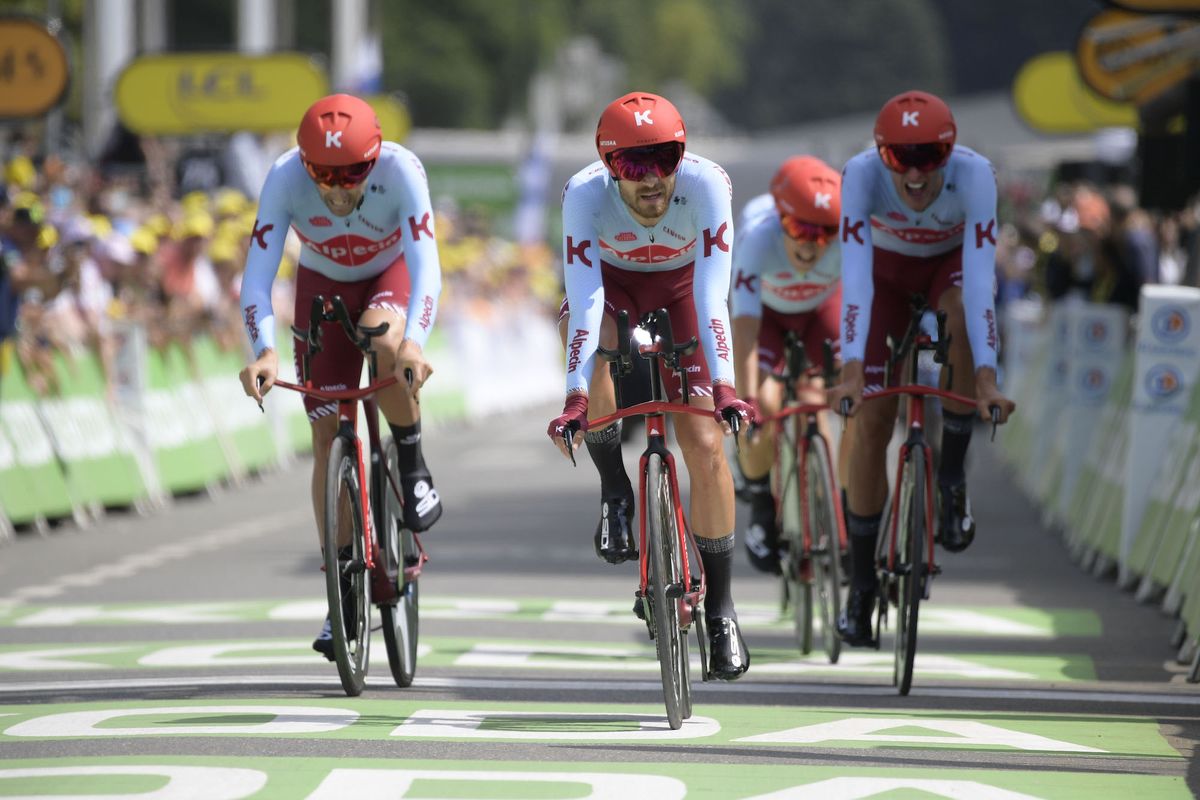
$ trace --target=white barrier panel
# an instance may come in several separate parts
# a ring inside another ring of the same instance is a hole
[[[1141,294],[1127,460],[1119,558],[1119,583],[1125,584],[1129,579],[1126,562],[1147,503],[1150,483],[1156,476],[1173,429],[1186,410],[1191,391],[1196,382],[1200,351],[1200,288],[1152,285],[1143,287]]]
[[[1063,452],[1062,477],[1058,495],[1054,500],[1060,518],[1066,518],[1087,449],[1096,433],[1096,427],[1121,365],[1129,314],[1125,307],[1116,305],[1072,303],[1066,309],[1068,321],[1068,354],[1065,399],[1065,408],[1070,410],[1059,429]]]
[[[1047,475],[1053,470],[1048,469],[1053,455],[1055,437],[1049,433],[1058,429],[1059,415],[1064,406],[1066,394],[1067,346],[1069,326],[1068,321],[1067,302],[1052,305],[1048,318],[1048,326],[1051,333],[1048,343],[1050,355],[1045,364],[1045,371],[1040,380],[1044,389],[1038,417],[1033,423],[1035,437],[1028,467],[1024,472],[1024,489],[1031,496],[1044,501],[1043,488]]]

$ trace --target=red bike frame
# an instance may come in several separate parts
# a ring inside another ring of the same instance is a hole
[[[651,455],[658,454],[668,467],[678,534],[678,549],[680,560],[681,574],[686,582],[683,596],[678,600],[681,626],[686,627],[692,623],[692,608],[703,600],[706,590],[706,582],[702,560],[698,560],[700,582],[695,588],[691,587],[691,562],[688,545],[695,547],[694,538],[683,511],[674,457],[665,444],[665,422],[667,413],[690,414],[712,419],[712,411],[674,403],[650,401],[628,407],[590,422],[589,427],[601,428],[626,417],[645,416],[647,446],[640,457],[639,466],[640,477],[638,495],[640,557],[639,562],[639,596],[645,596],[648,584],[647,503],[648,462]]]
[[[888,527],[889,541],[888,570],[894,572],[900,507],[901,476],[904,462],[915,442],[914,431],[924,431],[924,403],[917,401],[929,396],[956,401],[973,407],[976,400],[949,391],[917,384],[897,386],[862,395],[864,401],[889,396],[903,396],[907,397],[906,408],[906,428],[910,434],[901,447]],[[925,464],[927,561],[931,574],[936,573],[935,552],[935,526],[933,488],[933,469],[932,458],[926,457]],[[922,439],[918,445],[926,448],[927,457],[929,444]],[[929,337],[921,337],[917,342],[929,343]]]
[[[803,547],[806,554],[812,553],[812,539],[810,527],[809,473],[806,465],[810,442],[809,435],[798,435],[797,467],[803,476],[801,488],[801,505],[803,524]],[[835,488],[832,499],[836,516],[840,549],[845,552],[848,545],[847,534],[841,500],[831,448],[828,440],[818,431],[816,435],[824,439],[829,457],[825,463],[828,473],[829,485]],[[787,417],[801,415],[812,417],[830,408],[825,404],[801,404],[788,406],[767,417],[765,421],[781,421]],[[776,462],[778,462],[778,448],[784,445],[783,438],[777,434],[775,439],[776,455]],[[779,512],[778,504],[782,495],[776,498],[776,511]],[[815,420],[807,419],[806,424],[815,424]]]

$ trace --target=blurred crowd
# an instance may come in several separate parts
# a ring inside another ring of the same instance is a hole
[[[1094,302],[1119,304],[1136,313],[1141,287],[1146,284],[1200,286],[1200,196],[1182,210],[1169,212],[1140,208],[1136,189],[1126,184],[1098,186],[1085,181],[1062,181],[1047,190],[1029,181],[1013,181],[1002,186],[1000,217],[1003,222],[997,244],[998,305],[1017,298],[1034,297],[1050,304],[1072,295]]]
[[[71,359],[86,349],[98,355],[112,390],[116,350],[130,326],[144,329],[149,346],[162,349],[175,342],[186,347],[196,336],[209,336],[224,350],[247,348],[239,311],[240,279],[256,216],[255,201],[233,187],[175,195],[167,170],[102,171],[54,156],[41,158],[17,145],[4,160],[0,201],[0,375],[8,358],[17,360],[35,393],[57,393],[56,355]],[[520,246],[492,233],[492,218],[482,210],[460,209],[452,199],[435,199],[436,224],[445,278],[440,319],[492,319],[498,308],[519,303],[550,315],[556,308],[560,295],[555,258],[548,248]],[[299,239],[291,235],[275,283],[274,308],[280,325],[291,325],[293,281],[300,252]]]

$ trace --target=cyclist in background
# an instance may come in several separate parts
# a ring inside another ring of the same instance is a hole
[[[829,405],[838,409],[845,398],[856,421],[849,451],[848,522],[852,555],[852,581],[840,632],[846,643],[857,646],[872,642],[871,615],[878,587],[874,561],[880,520],[887,492],[885,457],[899,405],[894,397],[862,403],[862,394],[884,388],[888,335],[900,340],[911,316],[910,295],[920,292],[934,308],[946,311],[953,377],[952,391],[976,399],[975,409],[947,401],[943,407],[943,429],[938,477],[941,545],[950,552],[961,552],[972,542],[976,529],[967,495],[964,464],[976,413],[986,419],[995,405],[1003,423],[1016,406],[998,390],[996,379],[997,334],[994,307],[997,184],[991,163],[974,151],[955,144],[956,125],[949,108],[938,96],[912,90],[887,100],[876,119],[874,134],[876,146],[853,157],[843,169],[841,243],[843,266],[843,298],[841,316],[842,382],[829,391]]]
[[[734,539],[733,484],[721,443],[722,426],[728,432],[727,414],[737,414],[749,422],[753,409],[735,396],[727,306],[733,233],[730,181],[721,166],[685,150],[687,129],[673,104],[656,95],[634,91],[613,101],[601,115],[595,137],[600,159],[570,178],[563,193],[564,269],[567,294],[561,317],[566,358],[566,397],[563,413],[550,423],[548,434],[566,456],[563,430],[576,429],[570,446],[577,449],[584,440],[600,475],[602,512],[594,543],[600,557],[613,564],[638,557],[632,524],[635,496],[621,457],[620,423],[598,430],[588,428],[588,421],[615,411],[614,389],[608,368],[594,369],[597,345],[616,348],[616,316],[624,309],[634,322],[653,309],[667,308],[677,342],[697,336],[703,347],[680,361],[689,374],[690,405],[714,409],[713,420],[678,414],[673,423],[690,479],[690,520],[707,578],[706,614],[711,648],[711,668],[716,677],[733,681],[749,667],[749,654],[739,629],[730,584]],[[674,401],[682,401],[680,380],[668,373],[663,380]]]
[[[836,240],[840,215],[840,175],[814,156],[796,156],[785,161],[770,182],[770,192],[748,202],[734,247],[732,303],[735,372],[740,396],[762,416],[774,415],[783,405],[783,386],[770,375],[782,375],[785,362],[785,335],[792,330],[804,344],[810,365],[822,365],[825,340],[837,343],[841,297],[841,261],[839,248],[830,244]],[[744,539],[751,565],[764,572],[779,573],[780,560],[775,501],[771,492],[770,475],[775,453],[775,424],[767,423],[762,433],[741,446],[739,462],[745,482],[741,495],[750,505],[750,520]],[[822,404],[826,398],[820,380],[804,385],[799,399],[806,404]]]
[[[401,381],[378,393],[378,401],[398,447],[405,527],[424,532],[440,517],[443,508],[422,454],[418,393],[434,370],[422,352],[433,324],[442,283],[433,227],[433,214],[425,172],[417,156],[398,144],[383,141],[375,111],[362,99],[340,93],[318,100],[304,114],[297,133],[298,145],[278,158],[266,177],[261,193],[241,289],[242,318],[255,358],[240,374],[245,393],[260,402],[279,376],[271,290],[290,226],[303,244],[296,284],[295,325],[308,328],[313,296],[341,295],[356,323],[366,327],[389,323],[388,333],[371,340],[381,375],[397,374]],[[333,322],[326,326],[322,353],[311,364],[313,385],[330,390],[359,386],[363,355]],[[312,499],[320,540],[324,517],[324,486],[329,448],[338,428],[337,403],[306,397],[304,402],[312,428],[313,454]],[[312,647],[333,660],[329,618]],[[296,365],[307,350],[307,342],[295,340]]]

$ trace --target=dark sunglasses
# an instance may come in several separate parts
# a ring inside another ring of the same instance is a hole
[[[361,184],[367,177],[375,165],[375,159],[342,166],[320,166],[304,161],[304,165],[311,178],[320,185],[327,188],[338,187],[349,189]]]
[[[660,177],[667,177],[676,171],[682,159],[684,150],[682,145],[677,142],[669,142],[660,144],[622,149],[607,156],[609,165],[620,180],[639,182],[648,174],[652,172]]]
[[[921,172],[930,172],[943,166],[949,157],[954,145],[947,143],[928,143],[924,144],[894,145],[883,145],[877,149],[886,167],[893,172],[902,173],[914,168]]]
[[[830,226],[818,225],[802,221],[795,217],[781,214],[780,218],[782,227],[786,235],[793,240],[815,242],[819,244],[824,244],[837,236],[838,226]]]

